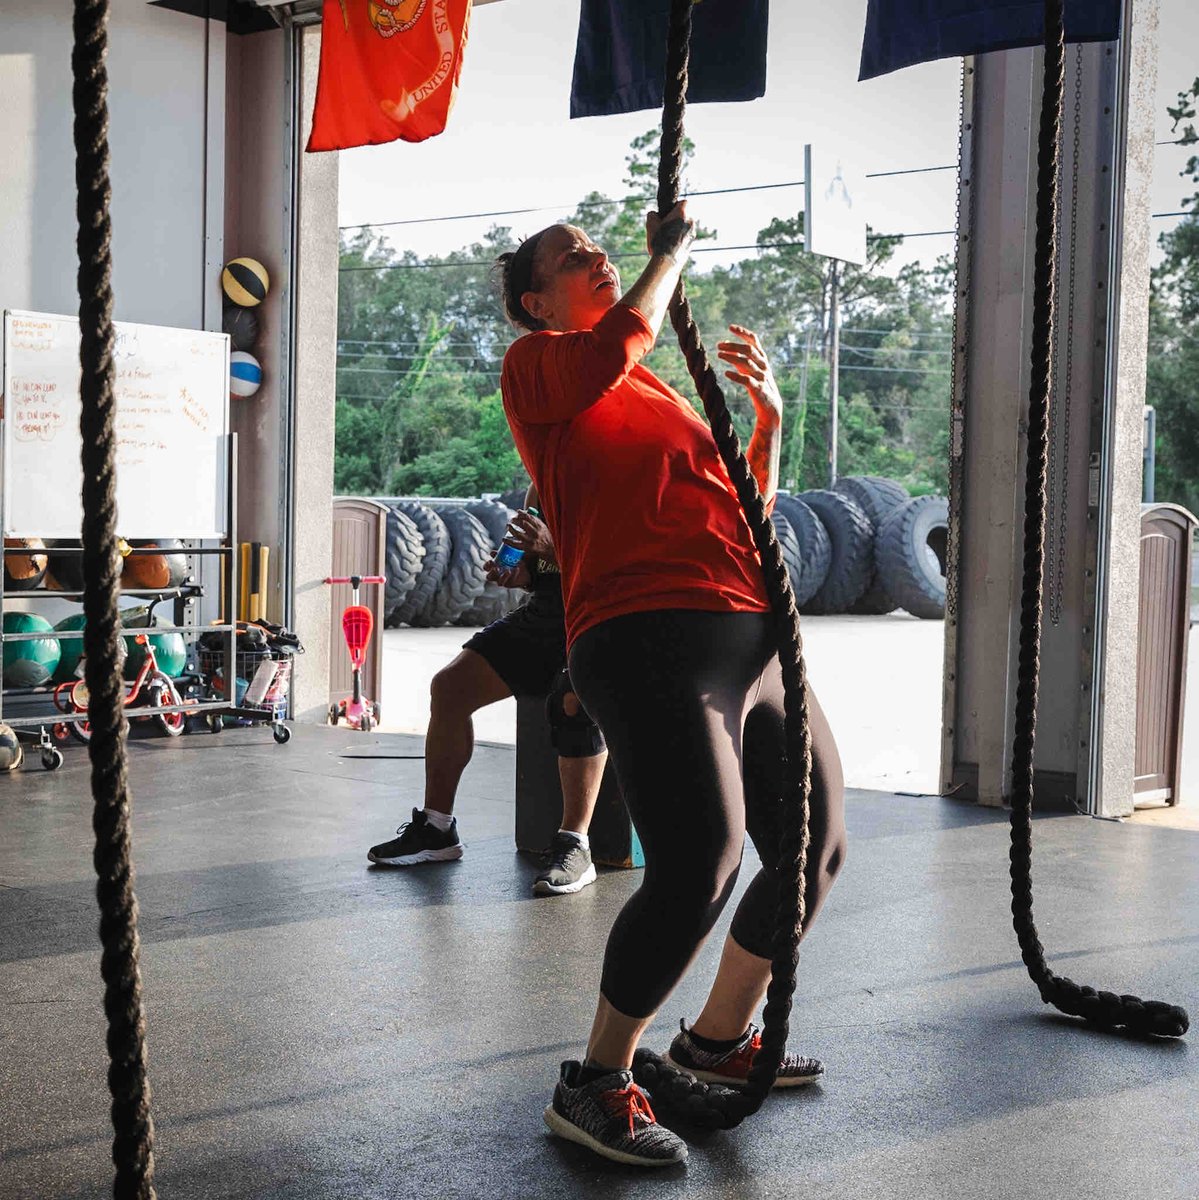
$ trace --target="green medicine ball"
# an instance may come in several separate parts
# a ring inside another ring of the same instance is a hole
[[[61,648],[59,640],[53,637],[5,642],[3,657],[3,682],[10,687],[32,687],[41,686],[49,682],[60,662]],[[51,623],[37,614],[21,612],[8,612],[3,615],[3,633],[17,633],[54,632]]]
[[[159,634],[149,633],[149,641],[153,648],[159,669],[170,678],[177,678],[185,671],[187,659],[187,648],[182,636],[178,631]],[[125,665],[125,679],[132,680],[143,665],[145,657],[145,647],[136,642],[136,633],[125,636],[128,653]],[[172,623],[156,617],[155,624],[168,624]],[[137,632],[149,632],[144,627]]]
[[[83,654],[84,640],[80,638],[60,638],[61,653],[59,663],[54,675],[55,682],[63,682],[74,679],[79,661]],[[86,623],[85,615],[81,612],[62,619],[53,626],[56,631],[81,631]]]
[[[13,729],[5,724],[0,724],[0,772],[6,772],[15,770],[21,766],[23,759],[23,749]]]

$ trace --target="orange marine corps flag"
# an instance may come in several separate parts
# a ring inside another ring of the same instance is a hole
[[[307,151],[322,151],[402,140],[418,142],[443,132],[456,94],[468,32],[471,0],[325,0],[320,64],[312,130]]]

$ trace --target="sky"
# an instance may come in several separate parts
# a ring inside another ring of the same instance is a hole
[[[480,237],[492,223],[510,225],[517,235],[529,234],[567,213],[589,190],[620,197],[629,141],[658,123],[656,111],[569,121],[569,94],[579,10],[578,0],[501,0],[475,9],[457,102],[445,133],[424,143],[362,148],[340,154],[340,220],[343,226],[545,205],[547,210],[518,216],[400,225],[384,231],[395,247],[427,255],[457,250]],[[687,176],[688,191],[801,181],[805,142],[834,147],[870,173],[956,165],[961,60],[922,64],[864,84],[857,81],[866,0],[842,0],[838,4],[777,0],[771,7],[766,96],[750,103],[690,106],[686,128],[697,149]],[[953,229],[956,171],[944,170],[868,181],[867,222],[877,231],[912,233]],[[802,186],[697,198],[688,207],[726,245],[753,243],[760,229],[776,216],[794,216],[803,206]],[[1164,105],[1199,74],[1199,6],[1192,0],[1161,0],[1157,138],[1171,137]],[[1188,155],[1182,147],[1156,148],[1153,211],[1175,211],[1189,190],[1177,176]],[[953,250],[953,237],[911,238],[895,261],[932,260]],[[738,260],[745,252],[704,254],[703,266]],[[1155,234],[1174,223],[1158,219]]]

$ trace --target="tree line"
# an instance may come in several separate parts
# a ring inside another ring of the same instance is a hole
[[[519,244],[511,227],[495,225],[479,240],[447,255],[429,258],[398,251],[369,228],[341,240],[335,486],[342,495],[474,495],[519,487],[528,481],[507,429],[499,391],[499,365],[515,333],[505,321],[489,268],[498,254]],[[873,474],[899,479],[914,495],[947,490],[954,264],[945,256],[930,267],[912,263],[895,270],[894,257],[903,239],[870,235],[866,264],[840,266],[841,351],[838,454],[841,474]],[[686,283],[704,340],[714,344],[732,321],[758,331],[767,349],[785,402],[781,483],[792,490],[826,486],[829,425],[829,261],[803,251],[803,214],[778,216],[757,233],[756,249],[732,265],[704,267],[704,248],[716,234],[701,227]],[[1157,406],[1157,497],[1199,508],[1199,331],[1199,216],[1191,215],[1161,239],[1165,259],[1152,275],[1148,402]],[[556,218],[582,227],[613,257],[627,286],[645,264],[643,215],[655,203],[657,130],[652,130],[631,142],[622,197],[591,193]],[[666,327],[646,364],[687,397],[695,394],[672,331]],[[1169,110],[1183,143],[1194,141],[1198,79]],[[752,409],[739,386],[725,389],[734,421],[744,440],[752,425]],[[1191,157],[1182,175],[1199,185],[1199,158]]]

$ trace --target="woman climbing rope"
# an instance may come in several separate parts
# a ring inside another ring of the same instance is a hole
[[[616,268],[581,229],[552,225],[500,259],[501,286],[508,319],[528,333],[509,348],[501,375],[505,410],[518,448],[541,496],[562,568],[571,678],[584,705],[603,730],[646,858],[643,881],[613,925],[605,955],[598,1008],[584,1060],[565,1063],[545,1120],[553,1131],[618,1161],[657,1166],[686,1158],[686,1144],[659,1124],[629,1071],[639,1039],[696,954],[734,889],[747,830],[764,864],[737,908],[711,994],[692,1027],[683,1022],[668,1059],[704,1080],[743,1086],[758,1045],[751,1022],[770,978],[784,768],[783,687],[762,572],[735,491],[706,424],[687,401],[640,363],[653,345],[686,260],[695,229],[681,203],[665,216],[647,218],[650,263],[622,299]],[[812,742],[811,839],[804,888],[808,922],[819,908],[844,860],[843,783],[835,743],[816,701],[808,694]],[[758,420],[746,456],[767,502],[777,487],[781,401],[763,349],[753,332],[732,325],[735,338],[718,346],[729,377],[746,388]],[[807,1083],[823,1071],[815,1059],[786,1057],[775,1084]]]

